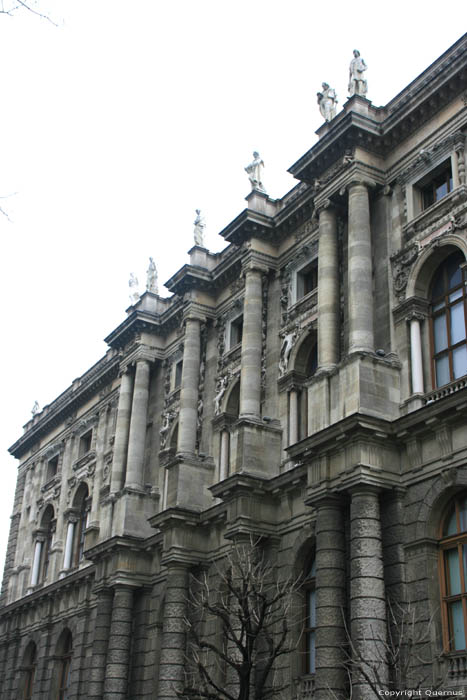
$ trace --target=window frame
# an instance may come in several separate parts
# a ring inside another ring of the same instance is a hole
[[[432,386],[437,389],[447,385],[463,376],[467,376],[467,373],[454,378],[453,351],[463,346],[467,346],[467,273],[466,266],[460,263],[459,267],[461,272],[461,282],[449,289],[446,283],[443,294],[433,299],[432,291],[429,298],[430,302],[429,332],[430,346],[430,357]],[[461,302],[463,299],[465,338],[455,343],[451,344],[451,308]],[[437,317],[441,317],[445,313],[445,321],[447,341],[447,347],[435,353],[435,326],[434,321]],[[436,361],[447,355],[448,359],[449,371],[449,380],[447,383],[438,385],[436,370]],[[443,262],[438,266],[433,276],[431,287],[441,270],[444,270],[445,283],[446,281],[446,266],[449,259],[458,253],[454,252],[447,256]],[[449,297],[458,290],[461,290],[461,296],[450,302]],[[442,308],[434,310],[434,307],[441,303],[443,303]],[[459,249],[459,258],[463,255]]]
[[[438,570],[440,586],[442,630],[444,652],[450,654],[463,653],[467,652],[467,571],[464,570],[462,552],[463,546],[467,547],[467,528],[462,532],[460,528],[460,501],[467,498],[467,492],[464,491],[456,495],[449,503],[445,510],[441,523],[439,534],[439,547]],[[450,608],[454,602],[462,602],[462,615],[464,627],[464,649],[453,649],[454,634]],[[457,549],[460,584],[460,593],[456,594],[449,593],[446,552],[453,550]],[[453,502],[456,515],[456,533],[452,535],[443,535],[446,523],[452,512]]]
[[[309,609],[309,593],[314,591],[316,595],[316,569],[312,575],[308,573],[313,571],[316,566],[315,554],[309,557],[307,564],[305,578],[302,585],[303,597],[303,613],[304,617],[303,638],[303,644],[302,649],[303,653],[302,674],[308,676],[313,676],[316,671],[316,620],[315,618],[315,626],[308,626],[307,623],[311,616],[311,609]],[[313,660],[314,670],[311,670],[309,662],[311,657],[310,653],[311,647],[310,641],[313,634],[315,641],[315,647]],[[314,614],[316,618],[316,597],[315,598],[315,607]]]

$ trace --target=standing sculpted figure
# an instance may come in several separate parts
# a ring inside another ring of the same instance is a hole
[[[330,88],[329,84],[322,82],[322,92],[317,92],[317,99],[321,115],[328,122],[336,116],[337,95],[334,89]]]
[[[149,258],[150,263],[147,272],[147,283],[146,287],[147,291],[158,295],[158,275],[156,266],[152,257]]]
[[[130,273],[130,278],[128,283],[130,290],[130,301],[132,305],[136,304],[139,300],[140,297],[138,289],[139,283],[137,278],[134,273]]]
[[[279,371],[281,377],[287,370],[291,352],[298,335],[298,330],[295,326],[294,330],[284,335],[281,347],[279,365]]]
[[[216,395],[214,400],[215,406],[215,415],[218,415],[220,412],[221,402],[227,388],[228,381],[228,377],[229,376],[225,375],[220,377],[217,384],[216,389]]]
[[[352,52],[354,57],[352,60],[349,67],[349,84],[348,88],[350,97],[354,95],[358,95],[365,96],[367,92],[367,82],[362,73],[367,70],[367,66],[364,60],[360,57],[360,53],[357,49]]]
[[[33,416],[37,415],[40,411],[40,407],[38,401],[36,400],[31,411],[32,416]]]
[[[204,219],[201,215],[201,210],[196,209],[196,217],[194,223],[194,242],[196,246],[204,247],[204,234],[205,224]]]
[[[247,173],[251,184],[252,191],[256,190],[261,192],[266,193],[265,189],[262,182],[262,170],[264,167],[264,163],[257,151],[253,152],[253,161],[244,168]]]

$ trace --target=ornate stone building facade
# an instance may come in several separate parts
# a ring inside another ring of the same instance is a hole
[[[303,574],[304,635],[295,651],[282,658],[277,670],[293,699],[346,697],[348,678],[344,667],[350,634],[355,658],[380,655],[383,681],[392,672],[386,652],[388,608],[397,600],[402,610],[415,610],[417,628],[428,630],[413,651],[412,672],[429,672],[425,686],[467,690],[467,433],[467,353],[466,326],[467,192],[465,161],[467,122],[467,34],[386,106],[379,108],[357,93],[318,130],[319,141],[289,169],[299,183],[280,200],[253,188],[246,209],[221,232],[228,246],[216,255],[197,245],[190,250],[190,260],[168,281],[169,299],[146,291],[108,338],[108,354],[31,420],[10,451],[20,462],[3,586],[0,635],[0,699],[173,700],[184,677],[189,572],[219,559],[238,535],[260,537],[279,577],[291,571]],[[353,698],[375,697],[355,672]]]

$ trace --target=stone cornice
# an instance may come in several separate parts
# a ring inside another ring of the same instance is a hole
[[[94,395],[118,376],[120,357],[110,350],[105,357],[97,363],[85,374],[77,380],[51,404],[47,406],[29,422],[25,426],[25,433],[9,448],[9,452],[15,457],[20,458],[45,435],[53,429],[60,425],[82,405]]]
[[[346,150],[358,146],[368,151],[384,156],[430,119],[466,88],[467,44],[467,34],[461,39],[390,102],[385,107],[375,108],[365,99],[353,97],[344,105],[344,109],[331,123],[324,125],[317,132],[320,136],[320,141],[289,168],[289,172],[298,179],[311,184],[317,178],[337,159],[344,156]]]

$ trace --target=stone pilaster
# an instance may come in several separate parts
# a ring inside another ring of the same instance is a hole
[[[186,636],[186,629],[185,622],[188,588],[188,567],[184,564],[172,563],[168,572],[165,598],[163,627],[157,700],[174,700],[178,698],[177,691],[182,689],[184,684],[186,662],[185,658]]]
[[[196,448],[196,443],[198,412],[200,357],[201,342],[200,331],[201,319],[194,317],[187,317],[185,323],[185,334],[180,399],[180,406],[178,440],[177,452],[181,454],[194,455]]]
[[[327,199],[319,210],[319,245],[318,268],[318,369],[331,369],[337,364],[339,357],[339,280],[338,257],[337,228],[336,213],[330,202]]]
[[[293,445],[298,441],[299,429],[298,418],[299,414],[298,407],[298,391],[296,388],[292,388],[289,393],[289,445]]]
[[[92,492],[92,496],[90,518],[88,527],[99,528],[100,494],[103,476],[103,465],[106,442],[107,425],[110,412],[110,405],[107,405],[100,410],[97,428],[96,449],[96,467]]]
[[[423,319],[423,315],[413,312],[406,319],[410,325],[410,338],[412,386],[412,394],[424,393],[423,368],[422,344],[421,337],[421,328],[420,324]]]
[[[119,584],[115,586],[111,617],[110,632],[107,652],[103,700],[127,700],[128,694],[128,674],[130,658],[133,604],[133,589],[128,586]]]
[[[112,613],[113,594],[111,589],[102,589],[97,592],[97,603],[94,636],[92,647],[91,666],[87,697],[91,700],[101,700],[103,692],[106,669],[106,661]]]
[[[378,680],[378,689],[384,689],[388,675],[385,644],[387,638],[386,615],[386,607],[379,496],[377,490],[369,486],[362,485],[353,489],[351,493],[351,620],[351,635],[354,648],[356,666],[353,679],[354,700],[369,700],[375,696],[369,685],[357,668],[363,668],[368,677]]]
[[[136,366],[128,444],[128,453],[125,483],[125,487],[138,490],[142,490],[144,486],[144,465],[145,443],[147,424],[147,413],[149,394],[150,370],[150,364],[148,360],[144,359],[137,359]]]
[[[354,182],[349,185],[348,202],[348,285],[349,331],[349,353],[362,351],[374,352],[373,309],[372,254],[368,186],[361,182]]]
[[[120,490],[123,486],[127,456],[133,389],[133,376],[128,369],[123,374],[121,380],[115,435],[114,449],[111,478],[111,491],[115,493]]]
[[[261,388],[261,365],[262,343],[262,270],[253,267],[246,270],[245,275],[245,290],[241,360],[240,409],[240,417],[260,418]]]
[[[344,667],[346,638],[344,620],[346,601],[345,558],[345,547],[343,513],[343,504],[340,499],[329,496],[314,505],[317,511],[316,532],[316,552],[315,556],[316,570],[316,659],[315,694],[316,700],[328,700],[331,690],[337,698],[345,691],[346,673]]]
[[[229,475],[230,457],[230,434],[228,430],[222,429],[220,436],[220,448],[219,471],[219,480],[221,481],[225,479]]]

